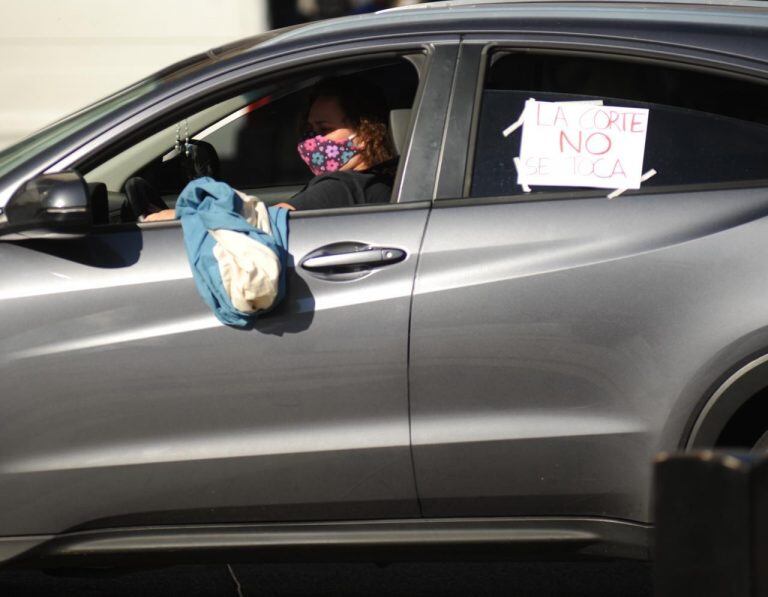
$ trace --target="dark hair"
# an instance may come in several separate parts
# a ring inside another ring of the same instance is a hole
[[[318,98],[335,98],[347,119],[362,140],[364,146],[360,152],[370,167],[392,159],[395,155],[388,132],[389,109],[382,90],[376,85],[359,76],[350,75],[323,79],[312,88],[309,95],[307,107],[303,115],[302,126],[306,127],[307,118],[312,105]]]

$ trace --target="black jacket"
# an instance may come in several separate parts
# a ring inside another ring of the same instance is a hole
[[[306,186],[287,202],[298,210],[324,209],[339,207],[345,207],[362,204],[385,203],[390,202],[396,164],[388,162],[365,171],[342,171],[320,175],[309,181]]]

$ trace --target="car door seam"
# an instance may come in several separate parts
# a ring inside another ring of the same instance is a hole
[[[431,204],[427,209],[423,230],[417,252],[409,304],[407,340],[406,367],[406,391],[408,411],[409,447],[413,478],[419,512],[421,517],[424,517],[424,513],[416,468],[413,438],[413,416],[411,394],[411,339],[413,308],[417,276],[418,276],[420,260],[428,228],[433,206]]]

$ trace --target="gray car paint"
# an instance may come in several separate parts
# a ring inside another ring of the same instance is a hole
[[[79,529],[180,523],[193,524],[251,521],[403,519],[419,515],[410,451],[407,377],[408,319],[415,266],[430,203],[418,203],[415,189],[428,183],[438,163],[426,148],[440,141],[456,49],[437,45],[414,109],[414,140],[408,144],[402,175],[394,205],[298,214],[291,216],[289,242],[292,261],[287,296],[279,310],[264,317],[255,331],[245,332],[221,326],[198,298],[185,257],[179,224],[99,228],[82,240],[0,244],[0,285],[4,316],[0,332],[4,387],[0,407],[7,415],[0,424],[0,536],[36,536],[36,540],[4,540],[0,556],[8,558],[53,534]],[[311,252],[344,241],[404,250],[406,260],[379,268],[356,280],[314,275],[295,265]]]
[[[86,527],[215,522],[403,518],[419,516],[410,452],[406,370],[408,317],[415,264],[429,206],[412,203],[437,161],[426,167],[419,156],[440,139],[456,48],[438,46],[430,63],[438,65],[419,96],[414,119],[415,140],[409,144],[403,171],[418,170],[411,184],[405,174],[396,196],[404,205],[293,216],[290,227],[290,251],[295,264],[320,247],[349,241],[404,250],[407,258],[353,282],[320,278],[295,267],[289,281],[287,299],[279,311],[266,317],[256,331],[245,333],[220,326],[195,294],[178,226],[104,229],[81,241],[0,245],[8,255],[6,304],[43,322],[53,294],[61,304],[57,319],[28,330],[28,320],[12,317],[4,333],[8,388],[2,402],[20,411],[2,442],[0,527],[5,535],[51,534]],[[49,367],[56,370],[29,383],[30,372]],[[22,263],[33,273],[22,277],[14,264]],[[28,543],[11,543],[9,556]]]
[[[413,451],[420,497],[426,516],[580,514],[650,521],[650,463],[656,451],[676,449],[686,421],[673,416],[682,405],[690,412],[697,404],[685,390],[693,378],[712,383],[723,369],[700,370],[724,349],[765,328],[768,314],[764,257],[756,249],[768,233],[768,192],[762,189],[628,196],[612,202],[603,198],[476,205],[471,202],[433,210],[422,249],[413,302],[411,338],[411,391]]]
[[[430,217],[413,298],[410,362],[411,435],[415,472],[408,463],[407,317],[416,260],[427,216],[426,208],[297,217],[292,224],[291,248],[295,260],[326,243],[353,240],[403,248],[409,259],[354,282],[328,282],[298,271],[291,275],[298,292],[260,331],[238,332],[217,326],[196,297],[181,251],[180,230],[172,225],[105,231],[82,241],[0,245],[2,391],[0,401],[0,534],[56,533],[72,527],[249,520],[418,517],[417,495],[426,516],[579,514],[648,521],[649,458],[657,450],[678,447],[702,399],[729,368],[766,345],[762,243],[768,199],[762,189],[625,196],[613,203],[602,198],[539,202],[439,202]],[[478,32],[489,41],[519,28],[518,43],[538,45],[621,44],[617,31],[680,56],[683,48],[717,48],[719,60],[759,72],[766,61],[765,12],[721,8],[698,11],[677,7],[538,6],[534,3],[512,7],[438,9],[314,25],[259,43],[213,52],[208,71],[195,75],[198,92],[212,71],[279,56],[355,40],[373,50],[369,26],[412,32]],[[93,129],[21,167],[26,177],[64,159],[107,129]],[[412,162],[402,188],[435,189],[434,172]],[[445,138],[428,138],[444,169],[454,163]],[[139,109],[158,114],[176,100],[169,94]],[[0,191],[3,203],[22,175],[15,173]],[[132,126],[122,113],[103,127]],[[198,383],[179,388],[179,370]],[[734,35],[749,28],[756,36]]]
[[[198,522],[253,520],[401,518],[419,515],[410,458],[406,367],[409,305],[416,260],[427,212],[424,208],[338,216],[293,218],[290,227],[291,254],[296,262],[312,250],[337,242],[353,241],[400,248],[409,255],[403,262],[384,267],[353,283],[320,279],[299,268],[291,269],[287,301],[249,332],[220,325],[195,293],[178,225],[94,234],[79,242],[0,244],[3,381],[0,432],[0,528],[5,535],[59,532],[106,518],[111,525],[135,521],[165,523],[181,519]]]

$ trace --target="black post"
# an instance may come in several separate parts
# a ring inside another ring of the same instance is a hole
[[[749,453],[722,453],[705,451],[675,455],[660,455],[655,466],[655,580],[657,597],[768,597],[768,457]]]
[[[296,6],[296,0],[269,0],[269,9],[270,29],[276,29],[302,23],[308,20],[298,13]]]

